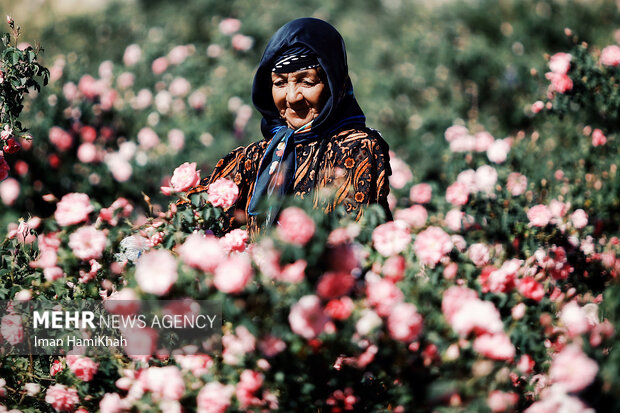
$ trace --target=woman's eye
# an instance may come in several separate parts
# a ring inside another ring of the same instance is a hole
[[[277,87],[281,87],[285,85],[285,82],[280,80],[278,81],[273,82],[273,85]]]
[[[302,83],[306,86],[313,86],[317,84],[318,83],[311,80],[304,80]]]

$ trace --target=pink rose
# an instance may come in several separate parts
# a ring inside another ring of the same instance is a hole
[[[502,292],[505,293],[511,291],[514,287],[518,269],[520,269],[521,261],[517,259],[512,259],[503,263],[500,269],[494,269],[490,267],[491,271],[488,273],[487,277],[483,282],[483,292],[487,292],[489,291],[498,293]]]
[[[105,160],[106,164],[114,179],[119,182],[124,182],[128,180],[132,175],[133,171],[131,164],[118,153],[113,153],[105,156]]]
[[[525,297],[534,300],[538,302],[541,301],[545,294],[544,287],[533,278],[528,276],[521,279],[518,283],[518,291]]]
[[[430,202],[432,194],[432,187],[428,184],[423,183],[412,186],[410,190],[410,200],[415,203],[424,204]]]
[[[560,201],[556,199],[552,199],[550,203],[549,207],[552,217],[558,218],[562,218],[568,211],[570,208],[570,203],[565,203]]]
[[[549,72],[544,75],[551,82],[550,87],[551,92],[557,91],[559,93],[563,94],[568,91],[570,91],[573,87],[573,83],[571,79],[568,75],[564,74],[558,74],[553,72]]]
[[[330,300],[327,304],[325,308],[325,314],[326,314],[333,319],[340,320],[344,320],[349,318],[354,309],[355,305],[352,299],[347,296],[343,296],[342,298]]]
[[[78,148],[77,156],[81,163],[91,163],[97,160],[98,155],[97,148],[94,144],[86,142],[81,144]]]
[[[443,293],[442,302],[442,312],[449,323],[451,323],[456,313],[460,311],[462,307],[467,301],[478,300],[478,296],[475,290],[464,287],[452,286]]]
[[[62,269],[63,268],[57,267],[46,267],[48,268],[44,268],[43,272],[44,274],[44,278],[48,281],[52,282],[61,278],[65,277],[66,275]]]
[[[58,360],[54,360],[50,367],[50,376],[53,377],[64,369],[64,367],[62,361]]]
[[[540,204],[530,208],[527,213],[528,218],[530,222],[529,224],[530,226],[545,227],[550,221],[552,217],[551,210],[545,205]]]
[[[225,18],[220,22],[218,27],[221,33],[225,35],[232,35],[240,30],[241,24],[241,20],[234,18]]]
[[[534,102],[531,107],[531,111],[536,114],[537,113],[539,113],[544,108],[544,104],[542,101],[538,100],[539,101]]]
[[[596,362],[588,357],[577,344],[570,344],[563,348],[561,352],[554,357],[549,370],[549,377],[553,383],[561,384],[567,392],[577,392],[584,389],[593,382],[598,372],[598,366]]]
[[[488,165],[482,165],[476,170],[475,177],[475,185],[477,190],[486,194],[490,194],[494,191],[498,176],[497,171],[492,167]]]
[[[517,363],[517,368],[521,373],[525,374],[529,374],[532,372],[535,365],[535,362],[529,355],[525,354],[523,355],[522,355]]]
[[[407,343],[414,341],[421,333],[423,326],[423,317],[418,313],[415,305],[408,303],[401,302],[394,306],[391,313],[388,318],[387,325],[390,335],[393,339]]]
[[[404,222],[400,221],[392,221],[379,225],[373,230],[372,239],[374,248],[382,255],[388,257],[398,254],[404,251],[411,242],[411,236],[409,230]]]
[[[171,129],[167,136],[169,145],[173,150],[178,151],[183,150],[185,143],[185,136],[183,132],[179,129]]]
[[[390,166],[392,170],[392,175],[389,176],[389,182],[392,187],[396,189],[401,189],[414,177],[408,165],[401,159],[392,151],[390,151]]]
[[[150,391],[154,400],[179,400],[183,395],[185,391],[185,386],[183,378],[179,369],[175,366],[167,366],[163,367],[151,367],[141,372],[139,380],[145,390]]]
[[[470,259],[477,267],[481,267],[487,264],[490,258],[490,253],[488,248],[485,244],[479,243],[475,243],[470,246],[468,250],[468,255]]]
[[[133,66],[139,62],[142,56],[142,51],[139,45],[135,44],[131,44],[125,49],[123,57],[123,61],[126,66]]]
[[[10,206],[14,204],[18,197],[20,193],[20,185],[18,181],[14,178],[10,178],[5,180],[0,183],[0,198],[5,205]]]
[[[607,140],[606,136],[605,136],[601,130],[597,128],[592,133],[592,145],[596,147],[597,146],[601,146],[606,144]]]
[[[220,244],[222,248],[226,253],[235,252],[243,252],[246,248],[246,244],[249,238],[249,233],[245,230],[239,229],[235,229],[228,233],[223,237],[219,239]]]
[[[511,360],[515,357],[516,350],[509,338],[504,332],[493,334],[485,334],[478,337],[474,340],[473,347],[474,351],[488,358],[495,360]]]
[[[122,72],[117,78],[117,85],[119,89],[124,90],[131,88],[134,84],[135,80],[135,76],[133,73],[127,72]]]
[[[138,132],[137,137],[139,144],[142,149],[147,150],[153,148],[159,144],[159,137],[151,128],[145,127]]]
[[[428,212],[423,206],[415,204],[408,208],[395,211],[394,219],[406,222],[410,227],[415,228],[421,228],[425,225],[428,218]]]
[[[138,297],[134,290],[127,287],[113,293],[106,299],[104,297],[104,308],[109,312],[113,314],[128,315],[135,314],[140,308],[140,302]]]
[[[90,202],[90,199],[88,195],[81,193],[70,193],[63,196],[61,200],[58,203],[54,216],[57,222],[61,226],[66,226],[80,223],[88,220],[88,216],[94,209]]]
[[[531,405],[524,413],[539,413],[562,412],[594,413],[595,413],[595,410],[587,407],[579,398],[568,395],[560,389],[554,391],[553,390],[545,394],[543,398]]]
[[[55,126],[49,129],[49,138],[50,142],[56,146],[58,150],[62,152],[67,150],[71,148],[73,143],[72,136],[67,132],[61,128]]]
[[[495,141],[491,144],[487,150],[487,156],[490,161],[495,163],[500,164],[506,161],[508,153],[510,152],[510,145],[506,139],[500,139]]]
[[[235,387],[232,385],[224,385],[216,381],[211,381],[204,386],[200,391],[197,397],[197,413],[224,413],[231,404],[231,398],[235,391]]]
[[[618,66],[620,63],[620,47],[616,45],[611,45],[604,48],[601,53],[600,60],[600,64],[610,66]]]
[[[298,283],[304,280],[305,276],[305,270],[307,266],[307,262],[303,259],[299,259],[293,263],[285,265],[277,275],[276,278],[281,281],[292,283]]]
[[[463,136],[467,136],[469,133],[468,129],[466,127],[459,125],[454,125],[446,129],[446,130],[444,134],[446,141],[451,142]]]
[[[382,320],[374,311],[367,309],[361,310],[361,315],[355,325],[356,333],[361,336],[368,336],[372,331],[381,326]]]
[[[322,298],[326,300],[334,299],[347,294],[354,286],[355,280],[350,273],[328,272],[321,276],[317,286],[317,294]]]
[[[230,256],[227,260],[222,263],[216,268],[214,276],[214,286],[220,291],[231,294],[240,293],[245,287],[253,276],[253,272],[250,259],[247,254],[238,253]]]
[[[431,226],[417,235],[413,245],[414,252],[422,264],[433,266],[438,263],[440,259],[450,252],[453,248],[453,244],[450,236],[439,227]]]
[[[137,360],[148,360],[155,351],[156,349],[158,339],[158,335],[157,331],[149,327],[143,328],[133,327],[135,328],[121,328],[121,332],[128,341],[124,347],[124,352],[130,357]]]
[[[4,316],[3,315],[0,327],[0,332],[2,336],[8,343],[12,345],[16,345],[22,342],[24,337],[24,331],[21,316],[17,314],[8,314]]]
[[[463,183],[467,186],[469,192],[474,193],[478,191],[476,184],[476,173],[473,169],[469,169],[463,171],[459,173],[457,177],[457,181]]]
[[[272,357],[280,353],[285,350],[287,346],[285,342],[277,337],[270,335],[268,335],[262,339],[259,344],[260,351],[267,357]]]
[[[225,178],[221,178],[210,184],[207,192],[208,194],[208,200],[213,206],[225,209],[229,208],[234,205],[237,200],[239,193],[239,188],[234,182]]]
[[[241,408],[245,409],[253,405],[257,405],[261,404],[261,400],[254,395],[259,390],[263,383],[263,375],[254,371],[245,369],[241,374],[239,382],[237,385],[235,393]]]
[[[590,327],[590,324],[587,316],[585,312],[574,300],[564,306],[560,314],[560,320],[567,330],[570,337],[576,337],[588,331]]]
[[[503,324],[498,310],[492,302],[476,299],[465,301],[452,318],[451,324],[454,331],[461,337],[467,337],[472,331],[476,334],[488,333],[493,334],[503,332]]]
[[[307,295],[300,298],[299,301],[292,306],[288,317],[291,330],[295,333],[309,340],[315,338],[323,331],[328,320],[322,308],[320,298],[314,295]]]
[[[166,71],[167,68],[169,63],[167,58],[165,57],[160,57],[155,59],[152,63],[151,67],[153,74],[158,75],[159,75]]]
[[[178,279],[177,266],[177,262],[173,255],[168,250],[153,250],[141,255],[136,264],[135,278],[142,291],[160,296],[167,294],[170,289]]]
[[[554,73],[565,75],[567,74],[570,67],[570,63],[573,57],[569,54],[560,52],[561,53],[557,53],[550,57],[549,66],[550,70]]]
[[[487,399],[487,404],[493,413],[497,413],[508,412],[513,411],[513,408],[517,403],[519,399],[519,395],[513,392],[505,392],[497,390],[492,390]]]
[[[468,187],[464,184],[457,181],[450,185],[446,190],[446,201],[456,206],[461,206],[466,204],[468,200],[469,192]]]
[[[450,280],[455,278],[458,272],[458,264],[454,262],[452,262],[447,265],[446,265],[442,274],[444,278]]]
[[[191,85],[187,79],[180,77],[175,77],[169,86],[169,90],[171,94],[176,97],[183,97],[187,95],[191,90]]]
[[[575,228],[580,229],[584,228],[588,223],[588,216],[584,210],[582,209],[576,209],[578,210],[574,211],[570,218],[572,223]]]
[[[125,410],[126,407],[128,407],[126,403],[123,402],[119,394],[115,393],[106,393],[100,401],[99,405],[100,413],[119,413]]]
[[[171,64],[178,65],[184,62],[190,53],[189,46],[183,45],[177,45],[171,49],[167,56]]]
[[[60,412],[72,412],[80,401],[77,390],[73,388],[68,388],[67,386],[60,384],[54,384],[47,389],[45,398],[45,402],[51,404],[53,408]]]
[[[475,134],[474,136],[476,141],[475,148],[476,152],[484,152],[488,150],[495,140],[495,139],[490,133],[486,131],[482,131]]]
[[[276,230],[280,239],[288,243],[300,246],[307,244],[314,235],[315,231],[315,223],[302,209],[295,207],[289,207],[282,211],[278,220]]]
[[[205,106],[207,101],[207,97],[205,93],[203,91],[199,90],[195,90],[188,98],[188,102],[191,108],[198,111],[202,110]]]
[[[184,243],[176,249],[181,259],[185,264],[203,271],[213,273],[219,264],[223,262],[226,258],[224,250],[222,249],[220,241],[215,237],[211,235],[206,236],[198,233],[194,233],[187,237]]]
[[[101,258],[104,249],[105,249],[107,238],[104,232],[98,230],[93,225],[81,227],[69,236],[69,246],[72,250],[75,256],[83,260],[87,260]]]
[[[398,282],[404,278],[405,271],[407,263],[404,257],[400,255],[396,255],[391,257],[386,260],[382,267],[382,273],[384,277],[394,282]]]
[[[200,171],[196,171],[196,163],[185,162],[174,170],[173,175],[170,181],[170,187],[161,187],[161,191],[165,194],[168,195],[175,192],[184,192],[200,183]]]
[[[463,229],[463,225],[464,221],[465,213],[458,209],[454,208],[447,212],[445,219],[445,223],[448,229],[452,231],[459,231]]]
[[[506,187],[509,192],[510,192],[512,196],[517,196],[521,195],[526,192],[527,186],[527,178],[522,174],[517,172],[513,172],[508,175]]]
[[[454,140],[450,142],[450,151],[456,153],[461,153],[475,151],[478,142],[474,136],[468,135],[464,135],[466,136],[461,136]]]
[[[214,360],[210,356],[203,354],[190,354],[186,355],[175,355],[174,357],[184,372],[187,371],[191,372],[194,376],[198,377],[209,372],[209,371],[214,364]]]
[[[368,299],[368,303],[375,308],[377,314],[384,317],[389,316],[395,306],[404,299],[404,294],[392,281],[385,279],[378,278],[376,279],[367,280],[366,293]]]
[[[107,84],[102,80],[97,80],[89,75],[83,75],[80,79],[78,86],[79,90],[86,99],[94,100],[94,99],[102,94],[107,88]]]
[[[232,45],[233,49],[240,51],[247,51],[251,49],[254,43],[254,39],[251,37],[240,34],[235,34],[232,39]]]
[[[67,364],[72,372],[81,380],[87,382],[91,381],[97,372],[99,364],[95,362],[89,357],[73,355],[67,355]]]

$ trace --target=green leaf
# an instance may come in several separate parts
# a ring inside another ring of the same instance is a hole
[[[23,57],[23,55],[21,51],[17,50],[12,54],[12,63],[15,65],[19,63],[19,62]]]

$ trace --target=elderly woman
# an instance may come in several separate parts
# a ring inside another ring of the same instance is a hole
[[[335,28],[322,20],[311,18],[302,18],[289,22],[277,31],[267,46],[255,76],[252,93],[253,103],[263,117],[261,127],[264,139],[244,147],[238,147],[218,162],[212,174],[187,194],[206,191],[211,183],[221,178],[232,179],[240,188],[238,203],[227,211],[230,226],[241,225],[245,219],[251,233],[255,233],[260,227],[271,224],[276,220],[283,198],[288,195],[304,198],[312,197],[314,207],[330,212],[338,205],[343,205],[346,212],[360,219],[365,205],[377,203],[383,207],[389,220],[391,216],[387,203],[389,167],[388,146],[378,132],[365,126],[365,117],[354,96],[348,70],[344,41]]]

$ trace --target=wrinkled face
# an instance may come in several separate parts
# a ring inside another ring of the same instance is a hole
[[[292,129],[297,129],[314,119],[319,115],[329,94],[325,83],[320,76],[319,70],[313,68],[291,73],[272,73],[272,94],[275,105],[282,117]]]

